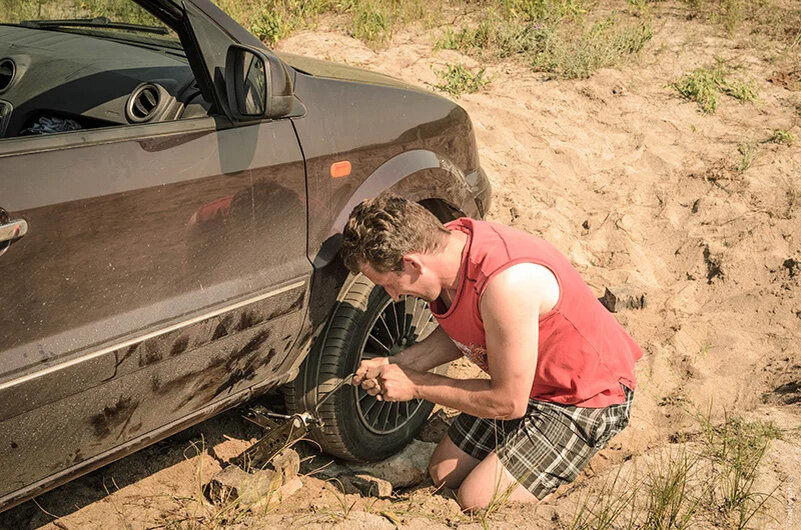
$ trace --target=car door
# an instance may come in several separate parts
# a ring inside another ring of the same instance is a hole
[[[7,214],[2,226],[27,226],[27,231],[0,242],[0,308],[0,507],[57,483],[176,430],[203,411],[212,411],[246,393],[249,386],[277,377],[301,327],[306,304],[311,267],[306,255],[306,193],[303,157],[290,119],[262,120],[241,125],[214,111],[208,117],[92,129],[34,137],[0,138],[0,206]],[[196,74],[209,55],[195,49],[186,50]],[[199,34],[214,31],[214,20],[206,18]],[[196,31],[192,22],[185,21],[183,32]],[[205,88],[205,99],[217,98]],[[210,107],[224,108],[217,100]]]

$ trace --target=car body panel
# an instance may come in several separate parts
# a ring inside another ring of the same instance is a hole
[[[304,318],[311,265],[305,255],[306,225],[305,171],[296,135],[288,119],[241,127],[159,135],[159,123],[149,127],[154,136],[92,144],[92,130],[74,134],[76,147],[3,156],[1,201],[12,216],[27,219],[31,230],[2,256],[3,271],[16,279],[0,285],[0,301],[11,310],[0,313],[0,402],[8,404],[0,414],[0,446],[13,449],[0,455],[0,468],[10,470],[0,482],[0,505],[6,494],[133,439],[253,384],[273,378],[295,342]]]

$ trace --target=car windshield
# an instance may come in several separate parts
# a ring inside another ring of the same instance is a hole
[[[34,28],[81,33],[99,37],[111,38],[135,43],[162,46],[180,50],[181,46],[177,34],[158,19],[131,0],[0,0],[0,24],[11,24]]]

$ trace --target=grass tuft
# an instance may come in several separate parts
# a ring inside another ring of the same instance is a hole
[[[615,65],[625,57],[639,53],[652,36],[652,30],[650,23],[622,24],[617,15],[613,15],[586,27],[573,28],[565,27],[553,32],[543,32],[543,38],[539,39],[541,46],[533,58],[532,65],[535,69],[551,73],[564,79],[587,78],[597,69]]]
[[[695,475],[700,459],[699,455],[689,451],[686,444],[682,443],[675,450],[664,453],[656,459],[650,472],[646,486],[647,496],[645,527],[659,529],[666,528],[681,530],[689,527],[699,508],[701,497],[693,495],[692,491],[695,485]]]
[[[712,425],[708,418],[701,421],[705,439],[705,455],[713,464],[713,471],[715,478],[715,487],[709,489],[707,498],[710,506],[732,527],[745,528],[754,516],[760,513],[773,492],[768,494],[754,491],[753,487],[759,466],[772,439],[781,439],[782,433],[774,424],[757,421],[747,421],[739,417],[726,415],[722,424]]]
[[[569,79],[586,78],[599,68],[613,66],[638,53],[652,37],[652,28],[649,21],[629,22],[616,14],[597,20],[588,19],[586,4],[577,2],[542,2],[506,2],[504,12],[488,14],[478,25],[456,29],[447,28],[434,47],[440,49],[454,49],[484,59],[517,57],[528,62],[535,70],[549,73],[556,77]]]
[[[720,59],[715,66],[699,68],[686,75],[671,85],[683,99],[696,102],[703,113],[714,114],[717,108],[720,94],[725,94],[741,102],[752,101],[758,97],[758,92],[752,82],[728,78],[733,68],[728,68]]]
[[[741,157],[735,169],[737,173],[742,173],[752,166],[759,153],[759,146],[755,143],[745,143],[738,145],[738,152]]]
[[[354,5],[354,18],[351,32],[354,37],[371,44],[379,46],[387,43],[391,37],[393,26],[391,13],[380,3],[364,2],[359,2]]]
[[[485,75],[485,67],[475,72],[460,64],[452,64],[448,63],[443,70],[434,70],[441,82],[433,86],[438,89],[452,95],[458,97],[466,93],[474,93],[479,91],[491,81],[489,77]]]
[[[570,529],[683,529],[700,526],[722,526],[728,528],[747,528],[757,516],[764,513],[766,504],[777,490],[765,493],[755,490],[756,476],[771,440],[782,437],[782,432],[774,424],[747,420],[726,414],[722,423],[715,424],[708,414],[695,414],[699,427],[697,434],[678,436],[676,443],[655,454],[648,464],[644,475],[638,475],[636,464],[629,464],[625,472],[620,468],[614,478],[591,490],[581,502]]]
[[[597,530],[605,530],[619,528],[632,528],[638,490],[636,486],[636,479],[632,482],[621,482],[622,466],[611,481],[607,478],[596,491],[590,490],[582,501],[570,526],[570,530],[590,529]],[[624,512],[628,512],[628,521],[623,521]]]
[[[789,147],[795,143],[795,136],[786,129],[776,129],[768,140],[768,141],[772,143],[781,144],[785,145]]]

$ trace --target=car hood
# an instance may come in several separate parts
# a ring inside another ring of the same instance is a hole
[[[425,90],[390,76],[354,67],[294,54],[281,52],[273,52],[287,64],[300,71],[314,76],[365,83],[369,84],[389,86],[398,88],[409,89],[425,92]]]

